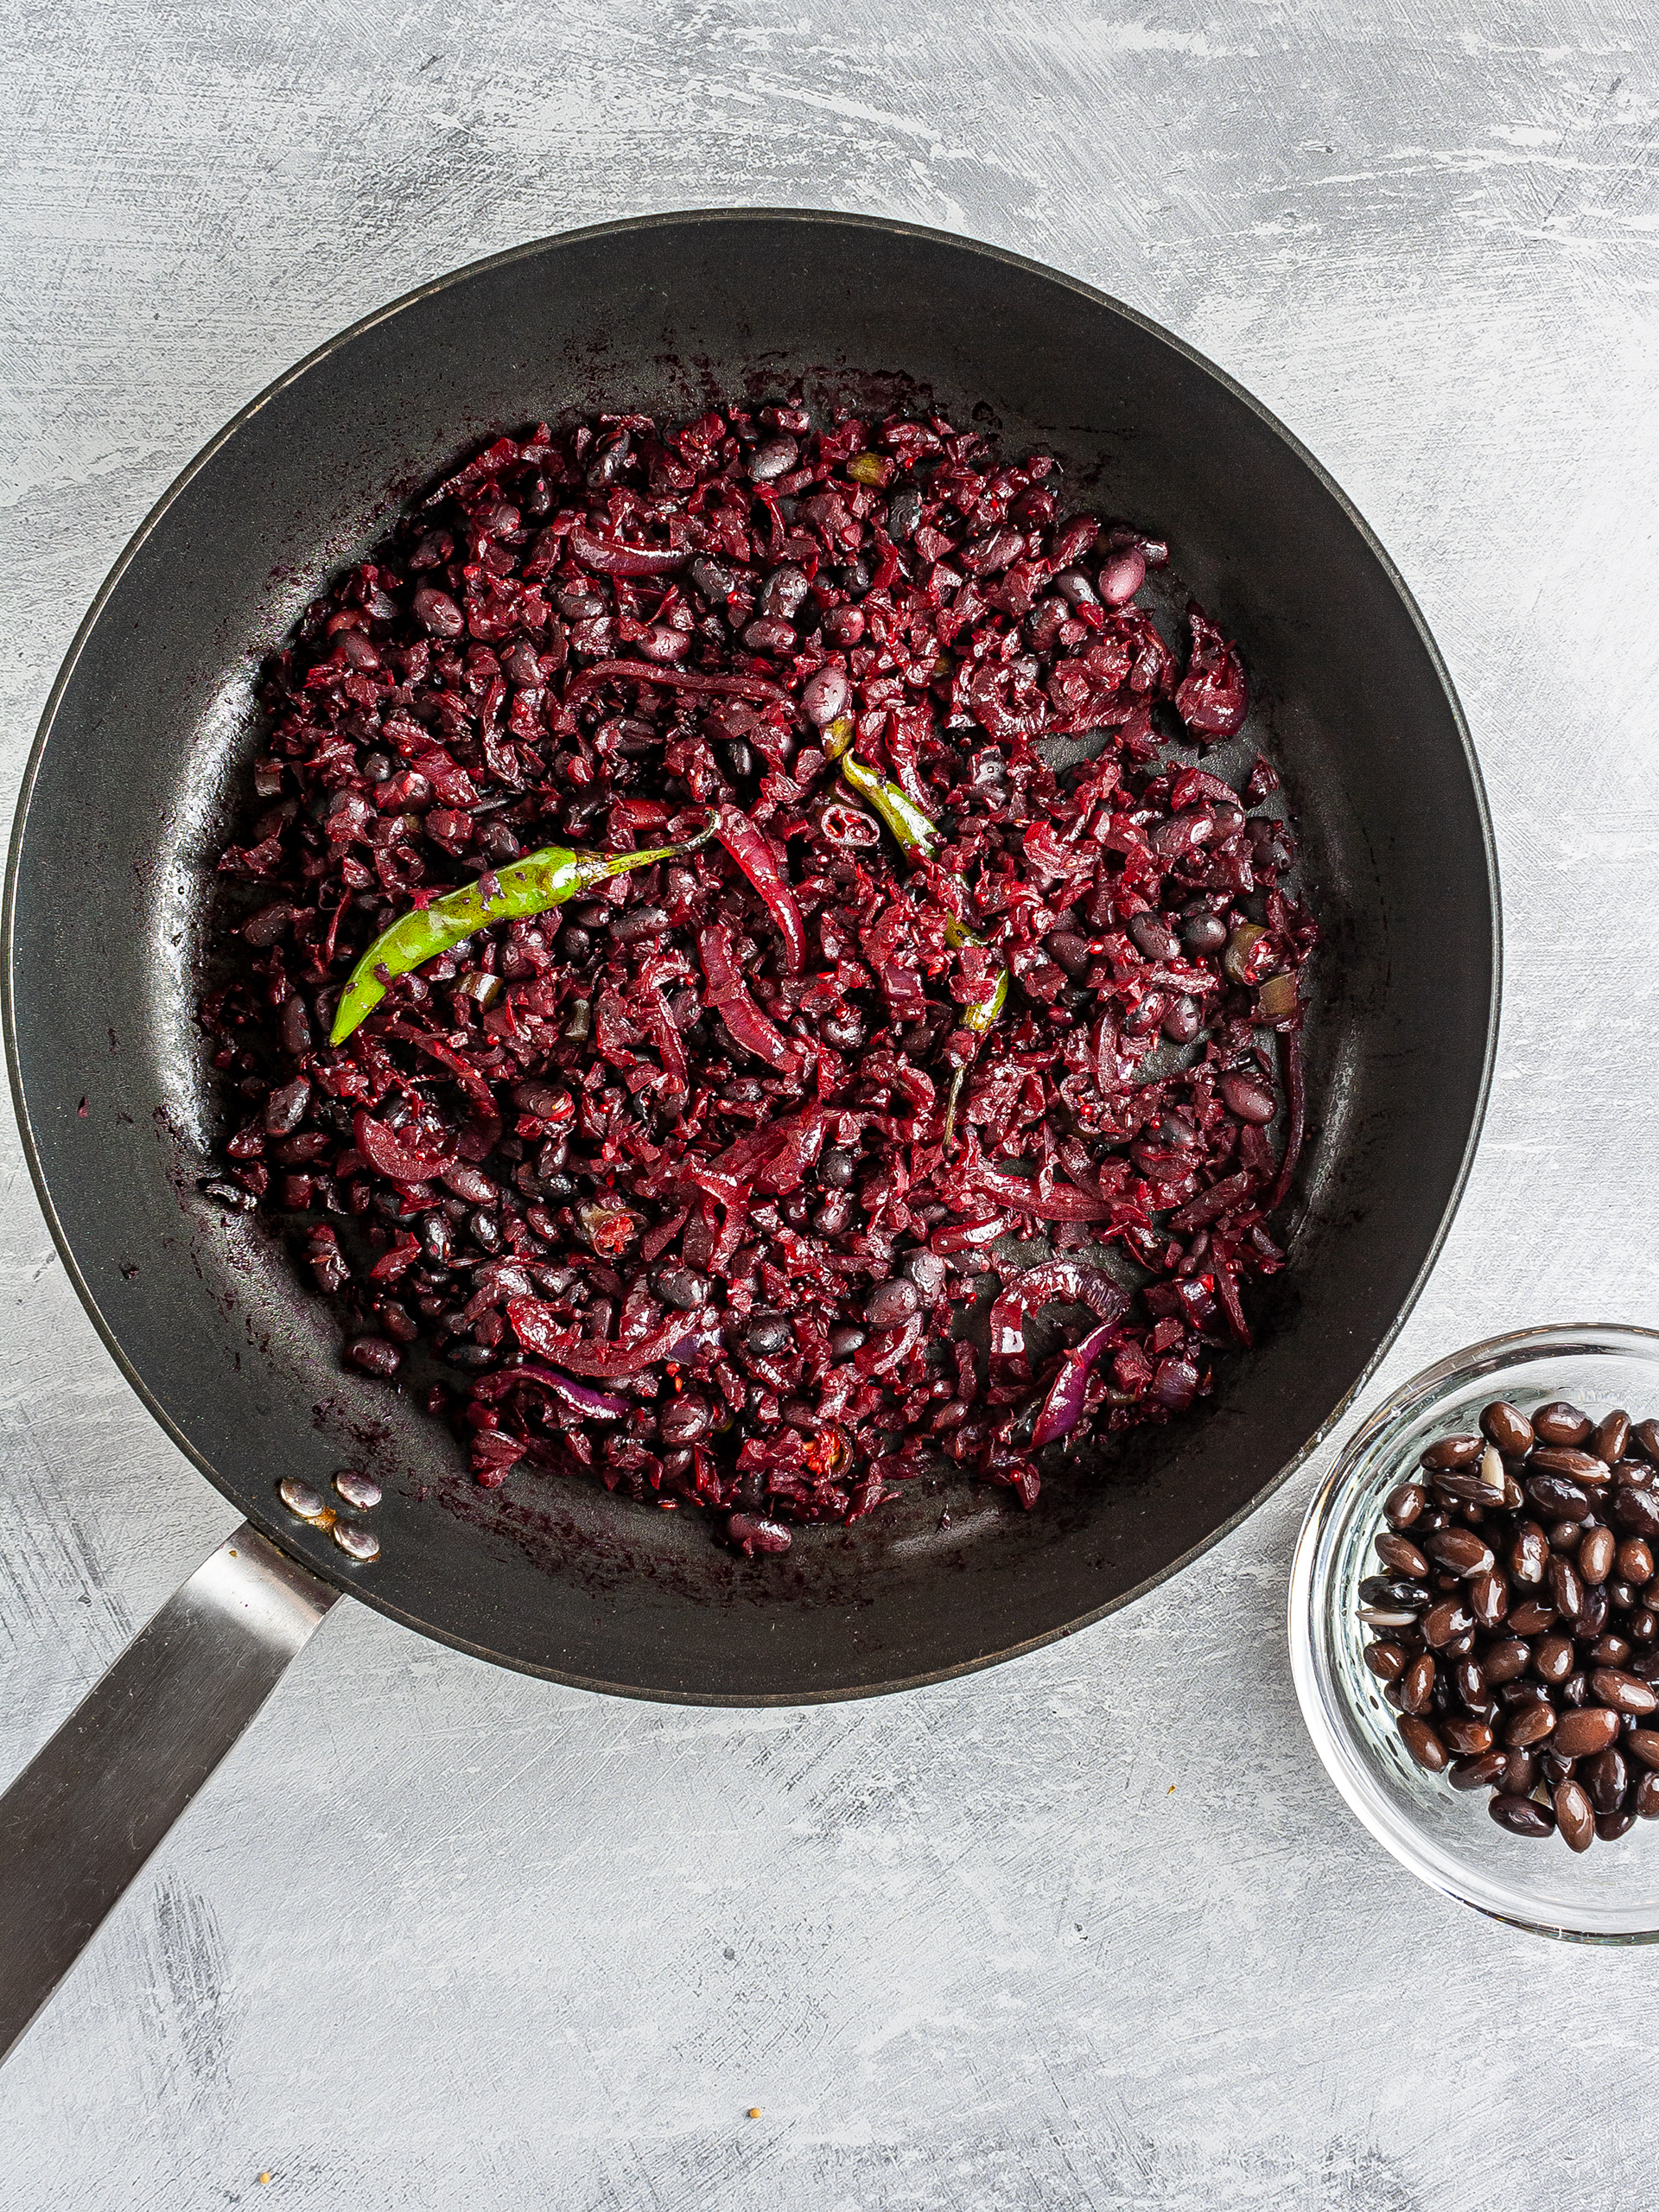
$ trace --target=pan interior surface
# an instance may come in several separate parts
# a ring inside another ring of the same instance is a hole
[[[245,411],[183,477],[123,558],[60,678],[24,790],[9,881],[8,1040],[30,1160],[60,1246],[94,1319],[149,1405],[226,1496],[294,1554],[391,1615],[483,1657],[598,1688],[692,1701],[790,1702],[883,1690],[988,1662],[1073,1629],[1171,1571],[1249,1510],[1344,1406],[1402,1319],[1454,1206],[1483,1104],[1497,1004],[1497,887],[1478,772],[1443,670],[1401,585],[1340,493],[1254,403],[1167,336],[1087,289],[986,248],[851,217],[737,214],[656,219],[554,239],[461,272],[346,333]],[[272,1226],[223,1212],[200,1192],[221,1118],[194,1019],[217,850],[243,804],[259,728],[256,671],[330,570],[368,548],[409,495],[487,432],[601,409],[683,416],[715,399],[775,397],[799,378],[814,403],[919,400],[996,432],[1010,456],[1039,444],[1059,455],[1077,504],[1131,518],[1171,539],[1174,569],[1246,654],[1257,700],[1248,730],[1283,772],[1325,937],[1308,1031],[1311,1130],[1291,1266],[1273,1287],[1261,1349],[1230,1362],[1202,1412],[1052,1478],[1029,1516],[1004,1492],[918,1486],[855,1529],[802,1529],[786,1557],[746,1562],[722,1551],[699,1516],[645,1509],[592,1485],[532,1477],[479,1492],[448,1432],[393,1389],[341,1370],[336,1319],[307,1292]],[[348,1463],[380,1475],[379,1560],[362,1569],[281,1510],[275,1483],[294,1474],[320,1484]]]

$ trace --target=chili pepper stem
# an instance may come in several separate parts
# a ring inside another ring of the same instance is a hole
[[[948,1154],[952,1147],[955,1139],[956,1116],[965,1079],[966,1064],[959,1064],[954,1070],[948,1092],[942,1140],[944,1150]]]

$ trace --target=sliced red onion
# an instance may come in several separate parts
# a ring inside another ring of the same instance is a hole
[[[655,549],[629,546],[601,539],[578,524],[570,531],[568,541],[571,553],[581,565],[592,572],[632,577],[649,576],[668,573],[683,565],[689,557],[689,549]]]
[[[1033,1426],[1031,1440],[1032,1449],[1039,1449],[1070,1434],[1083,1415],[1088,1379],[1098,1358],[1119,1327],[1117,1322],[1103,1322],[1064,1356]]]
[[[527,1382],[539,1385],[584,1418],[609,1421],[626,1417],[630,1409],[627,1403],[593,1389],[560,1371],[535,1362],[524,1361],[520,1365],[478,1378],[470,1393],[480,1403],[496,1403],[516,1386]]]
[[[1185,1358],[1166,1357],[1160,1362],[1148,1395],[1156,1402],[1174,1412],[1185,1411],[1192,1403],[1196,1394],[1198,1377],[1196,1367]]]
[[[1031,1311],[1056,1302],[1084,1304],[1103,1325],[1115,1325],[1129,1309],[1129,1294],[1100,1270],[1071,1260],[1061,1259],[1039,1264],[1014,1277],[995,1302],[990,1317],[990,1349],[994,1358],[1014,1357],[1023,1351],[1023,1320]]]

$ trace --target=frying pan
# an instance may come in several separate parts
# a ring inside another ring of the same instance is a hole
[[[715,212],[613,224],[512,251],[427,285],[327,344],[248,406],[190,465],[136,535],[93,604],[54,689],[22,787],[5,894],[5,1027],[10,1074],[31,1173],[68,1273],[112,1355],[168,1433],[246,1517],[0,1800],[0,2049],[9,2047],[340,1592],[479,1657],[594,1690],[702,1704],[792,1703],[893,1690],[989,1664],[1082,1627],[1173,1573],[1262,1501],[1338,1415],[1401,1325],[1448,1225],[1479,1125],[1496,1029],[1498,969],[1495,858],[1475,760],[1446,671],[1399,575],[1332,480],[1255,401],[1186,346],[1090,288],[1002,251],[906,226],[833,213]],[[700,1516],[646,1510],[594,1484],[529,1480],[486,1495],[469,1484],[449,1434],[387,1385],[341,1371],[336,1321],[302,1286],[270,1224],[224,1214],[200,1191],[223,1122],[192,1014],[207,956],[213,857],[241,802],[258,728],[255,671],[329,570],[366,549],[403,500],[487,432],[601,407],[684,416],[718,397],[773,397],[800,377],[814,402],[919,400],[1060,456],[1077,502],[1137,518],[1171,538],[1174,575],[1243,645],[1260,702],[1249,730],[1282,768],[1325,931],[1308,1033],[1313,1135],[1299,1186],[1293,1261],[1264,1301],[1261,1349],[1229,1364],[1202,1412],[1059,1475],[1028,1516],[1005,1494],[912,1487],[871,1524],[801,1531],[786,1557],[745,1561],[717,1548]],[[281,1507],[274,1484],[294,1474],[320,1488],[346,1462],[380,1475],[379,1558],[363,1566]]]

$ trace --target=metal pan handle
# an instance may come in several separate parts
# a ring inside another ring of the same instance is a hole
[[[0,2062],[9,2053],[177,1819],[245,1731],[340,1595],[245,1523],[175,1592],[0,1799]]]

